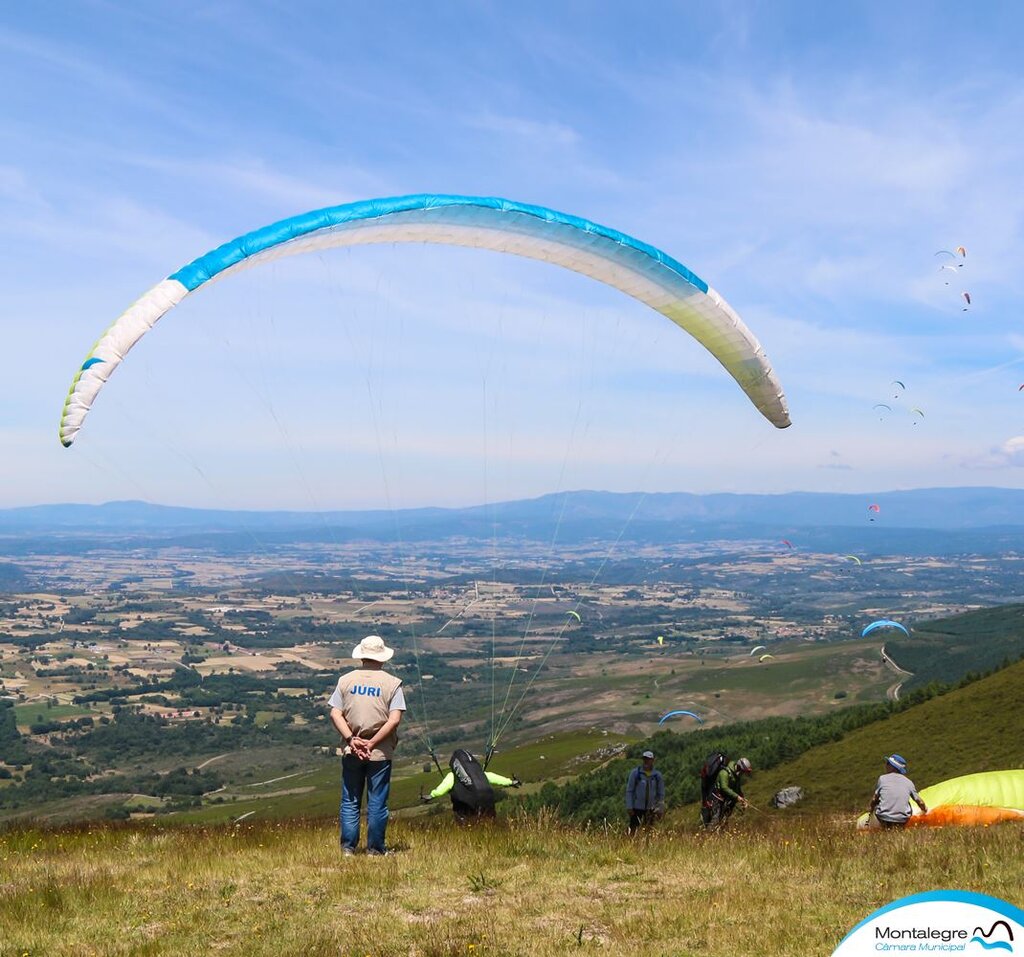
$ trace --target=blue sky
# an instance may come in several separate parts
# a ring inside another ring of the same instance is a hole
[[[127,498],[212,506],[315,508],[474,503],[574,488],[716,491],[877,490],[938,485],[1021,485],[1024,478],[1024,280],[1024,88],[1018,56],[1024,13],[1017,4],[828,4],[803,3],[609,4],[393,3],[385,12],[336,3],[84,3],[14,5],[0,26],[0,303],[8,361],[0,397],[0,505]],[[661,317],[594,282],[535,263],[467,250],[415,247],[361,249],[281,262],[214,284],[165,318],[110,381],[75,447],[61,450],[54,431],[68,381],[96,336],[136,296],[195,256],[247,230],[314,207],[415,191],[494,195],[555,207],[617,228],[663,248],[721,291],[763,342],[788,394],[794,427],[776,432],[699,346]],[[953,288],[944,285],[933,252],[963,243],[970,255]],[[870,409],[890,398],[893,378],[909,387],[884,423]],[[961,312],[960,288],[969,289],[975,304]]]

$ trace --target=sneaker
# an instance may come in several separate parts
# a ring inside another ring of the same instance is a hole
[[[388,856],[390,853],[386,850],[382,850],[370,849],[366,852],[369,856],[380,857]]]
[[[345,857],[355,856],[355,852],[352,848],[344,847],[342,849],[342,855]]]

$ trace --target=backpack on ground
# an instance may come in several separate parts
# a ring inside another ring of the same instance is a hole
[[[700,771],[701,787],[701,798],[702,804],[708,804],[712,791],[715,786],[719,772],[727,765],[727,755],[721,751],[715,751],[708,756]]]

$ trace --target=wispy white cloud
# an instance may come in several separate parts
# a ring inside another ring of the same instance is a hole
[[[1015,436],[992,448],[986,453],[965,458],[962,463],[963,467],[970,469],[985,469],[989,470],[1019,468],[1024,467],[1024,436]]]
[[[576,130],[561,122],[540,120],[486,112],[466,118],[466,124],[472,128],[499,134],[506,137],[522,140],[534,148],[544,148],[574,146],[581,140]]]

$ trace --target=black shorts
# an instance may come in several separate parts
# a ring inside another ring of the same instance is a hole
[[[907,822],[906,820],[898,821],[887,820],[881,818],[876,815],[876,820],[881,827],[885,829],[901,829],[906,827]]]

